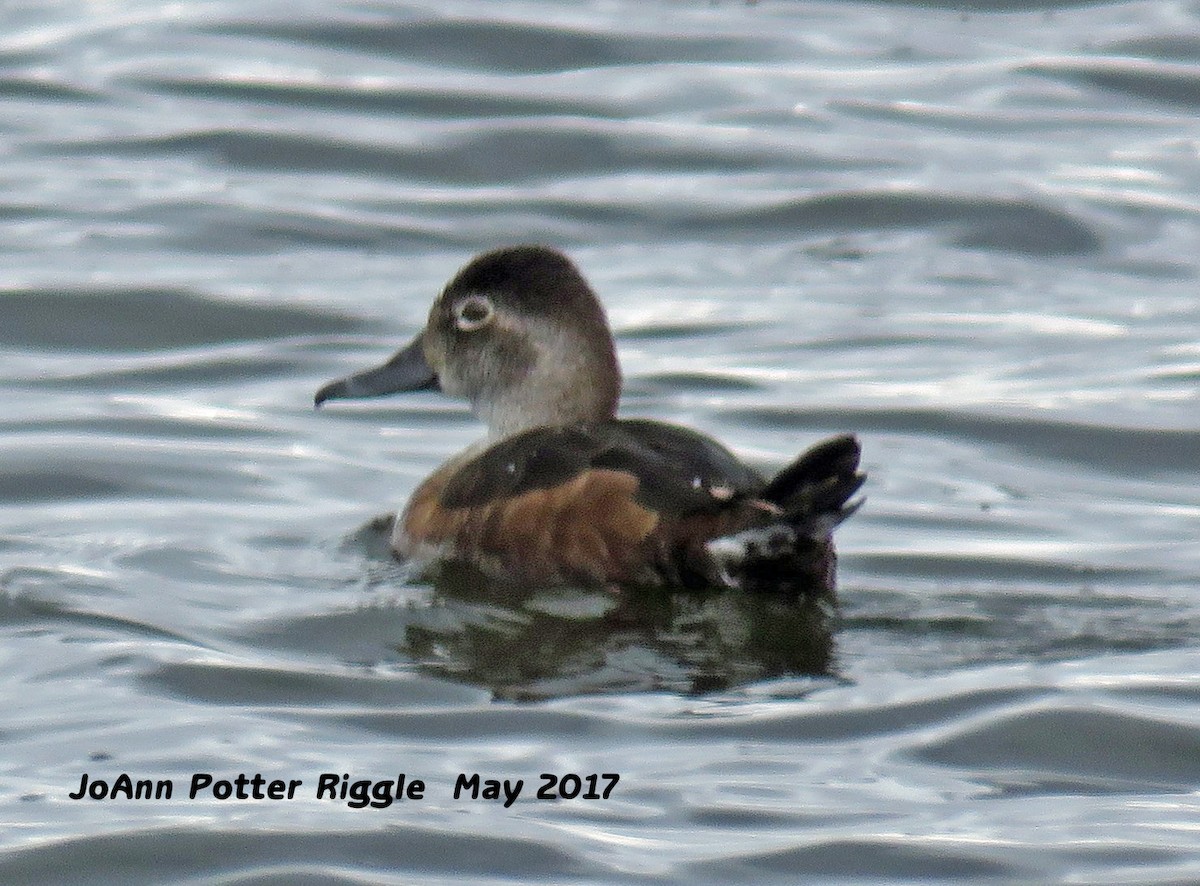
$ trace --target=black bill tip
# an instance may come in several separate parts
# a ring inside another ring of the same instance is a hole
[[[418,336],[415,340],[382,365],[326,384],[317,391],[314,397],[314,408],[331,399],[356,399],[383,396],[388,394],[432,389],[437,387],[437,375],[424,358],[422,337]]]
[[[348,387],[345,380],[338,380],[329,383],[320,388],[316,393],[314,397],[314,408],[318,408],[326,401],[332,399],[343,399],[348,397]]]

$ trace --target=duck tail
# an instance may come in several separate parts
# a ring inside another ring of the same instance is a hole
[[[864,499],[854,497],[867,478],[859,469],[861,449],[854,435],[841,435],[817,443],[776,475],[757,498],[769,516],[765,522],[709,542],[708,550],[720,570],[722,583],[748,590],[776,590],[833,595],[836,557],[831,540],[833,530],[860,507]]]
[[[866,475],[859,471],[861,449],[858,440],[852,435],[840,435],[823,441],[810,448],[774,477],[758,497],[779,508],[783,521],[802,535],[817,540],[827,539],[835,527],[855,512],[863,502],[863,498],[851,499],[865,481]]]

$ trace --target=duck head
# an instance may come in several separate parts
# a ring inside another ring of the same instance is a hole
[[[480,254],[459,271],[433,303],[425,329],[384,364],[323,386],[315,395],[316,406],[333,399],[363,398],[438,387],[449,395],[466,399],[494,437],[507,436],[532,427],[589,424],[614,417],[620,390],[620,375],[607,319],[597,297],[573,263],[560,252],[543,246],[517,246]]]

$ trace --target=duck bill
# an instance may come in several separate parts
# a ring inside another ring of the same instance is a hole
[[[425,359],[422,335],[418,335],[412,342],[382,365],[327,384],[315,394],[314,405],[319,408],[326,400],[370,398],[394,393],[433,389],[437,387],[437,375]]]

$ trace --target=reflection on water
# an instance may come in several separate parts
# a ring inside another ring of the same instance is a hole
[[[532,699],[583,693],[662,690],[694,694],[721,690],[775,676],[828,676],[833,666],[834,607],[829,600],[770,594],[747,594],[728,591],[670,591],[662,589],[631,589],[613,592],[566,589],[523,591],[488,581],[468,570],[443,570],[427,607],[406,626],[403,651],[431,672],[490,688],[498,698]]]

